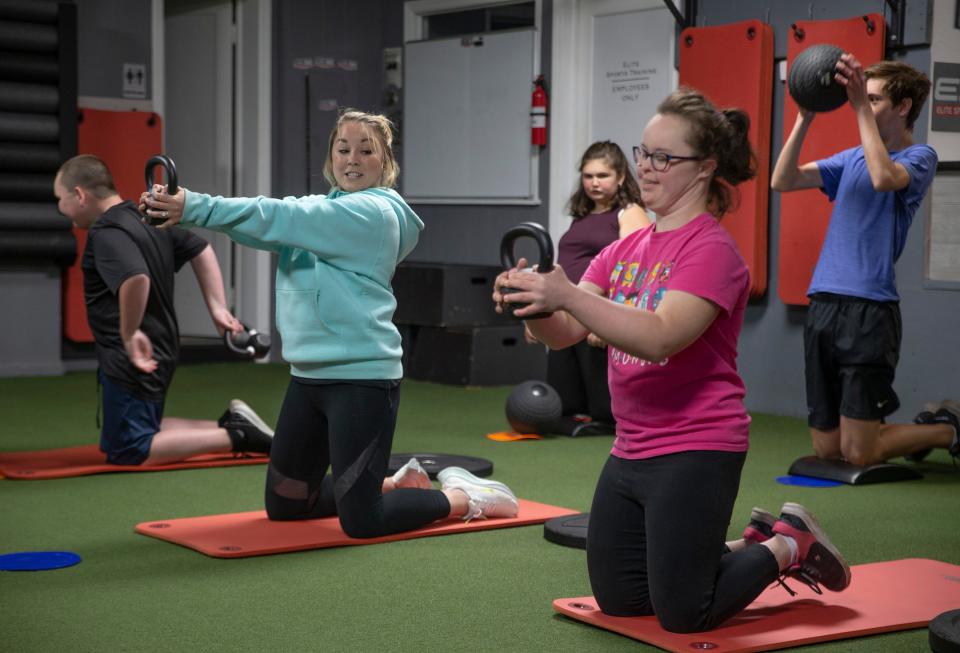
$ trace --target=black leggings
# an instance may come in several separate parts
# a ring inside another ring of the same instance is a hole
[[[656,615],[664,629],[678,633],[711,630],[746,607],[780,574],[775,557],[765,546],[754,545],[730,554],[724,542],[737,492],[745,453],[694,451],[641,460],[626,460],[611,456],[601,473],[591,509],[587,541],[588,570],[595,599],[603,613],[618,616]]]
[[[442,491],[401,488],[383,496],[382,484],[388,466],[399,401],[399,386],[389,381],[347,381],[318,384],[294,378],[290,382],[281,410],[272,446],[265,491],[265,508],[271,520],[301,520],[338,515],[343,531],[353,538],[369,538],[412,530],[448,516],[451,506]]]
[[[597,421],[614,423],[611,411],[611,401],[608,385],[608,371],[607,350],[603,348],[593,347],[584,340],[572,346],[559,350],[550,350],[548,354],[547,383],[557,391],[561,398],[563,415],[585,414]]]

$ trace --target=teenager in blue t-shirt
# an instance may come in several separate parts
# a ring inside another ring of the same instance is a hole
[[[882,420],[901,406],[892,386],[901,343],[901,320],[895,280],[895,263],[903,251],[911,221],[936,173],[937,153],[929,146],[912,142],[912,129],[930,90],[930,80],[921,72],[902,62],[882,61],[866,68],[849,52],[837,62],[835,79],[846,87],[849,102],[856,115],[861,144],[822,160],[798,164],[800,151],[815,114],[801,108],[794,127],[781,152],[772,176],[772,187],[782,192],[819,187],[834,204],[825,240],[808,291],[810,302],[804,334],[808,420],[815,452],[819,458],[843,458],[856,465],[871,465],[900,455],[919,461],[934,447],[945,448],[955,457],[960,457],[960,413],[955,402],[947,401],[918,415],[914,424],[887,424]]]

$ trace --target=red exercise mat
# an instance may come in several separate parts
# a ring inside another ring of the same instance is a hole
[[[716,653],[743,653],[774,650],[822,642],[922,627],[939,614],[960,605],[960,566],[927,559],[904,559],[853,566],[851,584],[844,592],[818,595],[801,583],[786,581],[799,593],[794,598],[776,584],[768,588],[745,610],[715,630],[693,634],[675,634],[662,629],[655,617],[612,617],[600,613],[592,596],[557,599],[552,603],[555,611],[591,625],[622,634],[675,653],[706,649]]]
[[[457,533],[538,524],[555,517],[576,514],[575,510],[519,499],[519,516],[511,518],[476,519],[466,523],[458,519],[443,520],[413,531],[369,539],[357,539],[349,537],[344,533],[336,517],[296,521],[270,521],[263,510],[249,512],[145,522],[136,525],[136,532],[190,548],[212,557],[225,558],[236,558],[342,546],[370,544]]]
[[[36,451],[14,452],[0,453],[0,474],[10,479],[25,480],[36,480],[71,477],[113,472],[145,472],[255,464],[259,464],[269,461],[268,456],[259,454],[244,454],[243,458],[230,453],[200,455],[181,462],[149,466],[139,465],[135,466],[110,464],[105,462],[105,456],[95,444],[76,447]]]

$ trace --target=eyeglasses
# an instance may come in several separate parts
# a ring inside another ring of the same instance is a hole
[[[703,157],[691,156],[682,156],[672,155],[657,151],[652,153],[648,151],[642,146],[633,146],[632,149],[635,163],[639,167],[645,160],[650,159],[653,170],[661,172],[666,171],[670,165],[672,161],[698,161],[703,159]]]

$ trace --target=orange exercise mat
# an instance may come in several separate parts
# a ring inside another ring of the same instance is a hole
[[[297,521],[270,521],[263,510],[240,513],[146,522],[136,525],[136,532],[187,547],[213,557],[236,558],[342,546],[370,544],[457,533],[538,524],[554,517],[575,514],[573,510],[520,499],[518,516],[513,518],[476,519],[466,523],[459,519],[443,520],[413,531],[369,539],[357,539],[349,537],[344,533],[336,517]]]
[[[96,445],[83,446],[49,450],[0,453],[0,474],[10,479],[25,480],[36,480],[71,477],[112,472],[147,472],[267,463],[269,456],[258,454],[245,454],[241,458],[231,453],[199,455],[182,462],[161,465],[143,466],[116,465],[105,462],[105,456]]]
[[[842,592],[818,595],[800,582],[789,583],[798,593],[794,598],[776,584],[768,588],[744,611],[716,629],[705,633],[679,634],[668,632],[660,627],[655,617],[612,617],[600,613],[592,596],[554,600],[553,607],[557,612],[594,626],[622,634],[675,653],[706,649],[716,653],[743,653],[774,650],[822,642],[923,627],[939,614],[960,605],[960,566],[927,559],[905,559],[853,566],[851,586]]]

